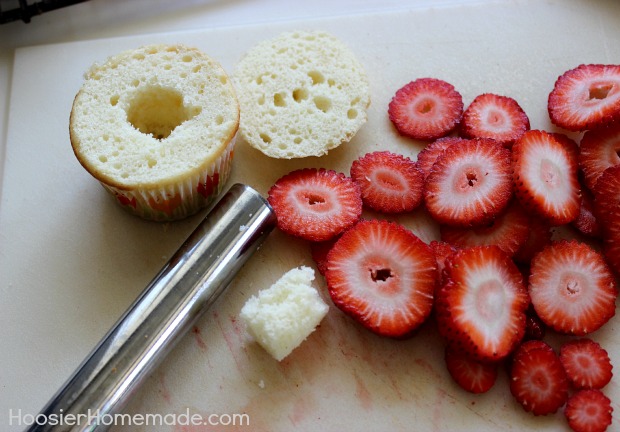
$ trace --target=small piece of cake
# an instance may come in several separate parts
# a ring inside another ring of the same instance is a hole
[[[312,284],[315,277],[313,268],[302,266],[288,271],[275,283],[269,289],[261,290],[257,296],[252,296],[242,308],[240,316],[244,321],[251,336],[270,354],[279,361],[286,357],[312,333],[316,327],[328,312],[328,307]]]
[[[370,103],[370,90],[365,70],[348,47],[330,34],[319,31],[311,32],[298,31],[284,33],[274,39],[263,41],[248,51],[238,64],[234,74],[234,79],[241,107],[240,134],[249,144],[270,157],[290,159],[311,156],[321,156],[352,138],[367,119],[367,109]]]
[[[150,45],[118,53],[102,64],[94,64],[86,74],[84,83],[74,99],[70,120],[70,138],[74,153],[84,168],[104,186],[126,210],[147,219],[166,221],[180,219],[196,212],[210,203],[221,191],[229,176],[236,133],[239,125],[239,106],[231,80],[218,63],[197,49],[179,45]]]

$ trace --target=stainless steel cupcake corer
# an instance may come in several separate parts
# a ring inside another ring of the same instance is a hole
[[[109,419],[122,410],[128,400],[144,380],[170,351],[183,334],[189,330],[201,314],[211,305],[230,283],[238,271],[269,234],[276,224],[275,214],[267,202],[258,192],[246,185],[234,184],[213,207],[204,219],[83,362],[71,377],[35,418],[35,422],[28,428],[27,432],[102,431],[110,427]],[[62,419],[71,419],[72,426]]]

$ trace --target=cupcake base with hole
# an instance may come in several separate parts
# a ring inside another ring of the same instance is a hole
[[[236,135],[239,124],[239,107],[234,89],[226,73],[218,63],[197,49],[178,45],[150,45],[119,53],[100,65],[94,64],[85,76],[85,80],[74,101],[70,121],[70,137],[74,153],[81,165],[110,192],[124,209],[145,219],[160,221],[178,220],[195,213],[209,204],[221,191],[230,175]]]

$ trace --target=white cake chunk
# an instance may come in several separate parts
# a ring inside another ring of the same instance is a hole
[[[279,361],[286,357],[310,335],[328,312],[328,306],[322,299],[316,289],[312,286],[312,282],[315,278],[314,270],[306,265],[288,271],[268,289],[262,290],[255,296],[251,296],[241,310],[240,317],[245,323],[249,333],[266,351]]]

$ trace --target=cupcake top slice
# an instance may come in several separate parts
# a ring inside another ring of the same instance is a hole
[[[148,45],[112,56],[103,64],[95,64],[85,75],[85,80],[73,103],[70,120],[70,137],[74,152],[80,163],[96,178],[107,185],[125,190],[159,188],[177,183],[206,170],[213,164],[235,136],[239,123],[239,108],[234,89],[226,73],[218,63],[197,49],[179,45]]]
[[[321,156],[352,138],[367,119],[366,111],[370,103],[369,85],[365,70],[350,49],[334,36],[322,31],[297,31],[284,33],[275,38],[260,43],[248,51],[238,64],[234,76],[241,108],[240,134],[248,143],[270,157],[290,159],[311,156]]]

